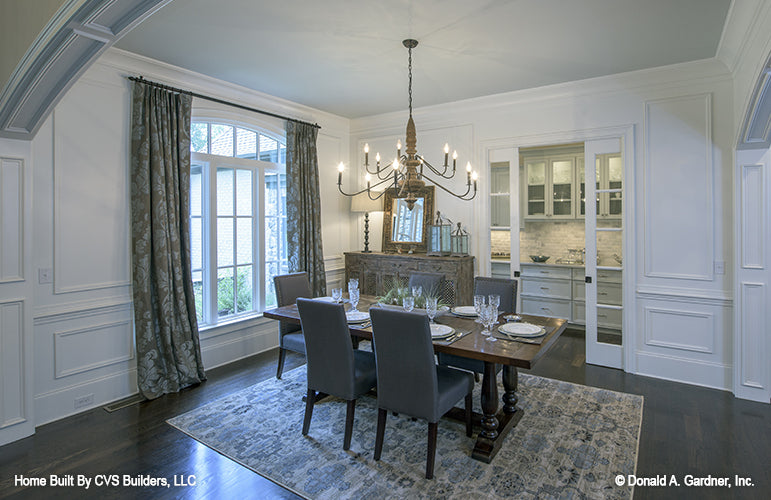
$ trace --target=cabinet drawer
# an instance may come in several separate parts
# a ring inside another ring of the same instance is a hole
[[[522,296],[522,312],[525,314],[561,318],[565,319],[569,321],[571,318],[571,302],[568,300],[548,299],[544,299],[532,297],[526,297]]]
[[[557,298],[571,300],[571,281],[534,278],[524,278],[522,281],[522,295],[526,295],[544,297]]]
[[[598,283],[622,283],[622,271],[608,270],[597,270],[597,279]]]
[[[602,327],[618,329],[622,329],[622,311],[620,310],[598,308],[597,315],[598,326]],[[586,324],[585,311],[585,303],[581,302],[573,302],[572,314],[573,322],[579,324]]]
[[[621,285],[613,283],[601,283],[597,285],[597,301],[599,304],[618,305],[622,305],[622,298]],[[572,281],[573,295],[573,299],[576,300],[585,301],[585,282]]]
[[[571,279],[571,268],[567,267],[562,267],[538,265],[521,264],[521,276],[530,276],[540,278]]]

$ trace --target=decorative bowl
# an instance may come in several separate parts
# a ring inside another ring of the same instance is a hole
[[[534,262],[539,263],[543,263],[547,261],[550,257],[551,256],[537,255],[530,255],[531,260]]]

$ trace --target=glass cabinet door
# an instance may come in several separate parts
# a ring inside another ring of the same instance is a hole
[[[554,217],[571,218],[574,216],[573,205],[573,192],[574,164],[573,159],[566,159],[562,160],[551,160],[552,189],[551,212]]]
[[[526,188],[527,210],[527,216],[546,216],[546,160],[534,160],[536,161],[527,162],[525,166],[526,174]]]
[[[611,190],[622,189],[623,183],[623,166],[620,155],[612,155],[607,158],[607,188]],[[622,201],[622,194],[620,191],[607,193],[608,197],[608,205],[606,209],[605,216],[614,217],[619,217],[623,214]]]
[[[509,227],[510,223],[509,194],[509,162],[497,162],[490,164],[491,180],[491,191],[490,195],[491,205],[491,227]]]

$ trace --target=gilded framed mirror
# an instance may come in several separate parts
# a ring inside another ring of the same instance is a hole
[[[384,193],[384,211],[382,252],[387,253],[408,252],[412,250],[416,253],[426,253],[427,246],[428,225],[431,224],[434,211],[434,186],[425,186],[414,194],[418,199],[411,211],[403,198],[397,198],[397,189],[391,188]]]

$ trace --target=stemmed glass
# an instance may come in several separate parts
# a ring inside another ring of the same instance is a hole
[[[494,324],[498,323],[497,319],[498,317],[498,309],[500,305],[500,295],[498,295],[492,294],[488,296],[488,304],[495,307],[495,319]]]
[[[342,302],[343,289],[341,288],[333,288],[332,291],[332,298],[333,302],[338,303]]]
[[[482,307],[485,303],[485,295],[474,295],[473,299],[474,303],[474,308],[477,314],[477,318],[475,320],[476,323],[482,323],[480,316]]]
[[[415,301],[415,297],[411,296],[407,296],[403,298],[403,307],[404,311],[409,312],[413,310],[414,308]]]
[[[487,327],[487,320],[489,316],[490,312],[489,306],[483,304],[480,308],[478,316],[478,322],[483,325],[483,330],[480,332],[482,335],[489,336],[491,332]]]
[[[417,285],[411,287],[412,296],[414,297],[416,301],[421,296],[423,291],[421,285]]]
[[[430,323],[434,323],[434,318],[437,314],[438,302],[438,297],[426,297],[426,311],[430,321]]]
[[[351,288],[355,288],[358,289],[359,287],[359,282],[358,278],[350,278],[348,282],[348,287],[350,291]]]
[[[486,341],[498,341],[492,334],[492,330],[493,326],[497,323],[497,308],[493,305],[487,305],[483,307],[484,312],[483,322],[486,332],[482,330],[482,334],[487,336]]]
[[[349,291],[348,289],[350,304],[351,302],[351,311],[357,312],[357,307],[360,297],[360,290],[357,288],[351,288],[349,285]]]

